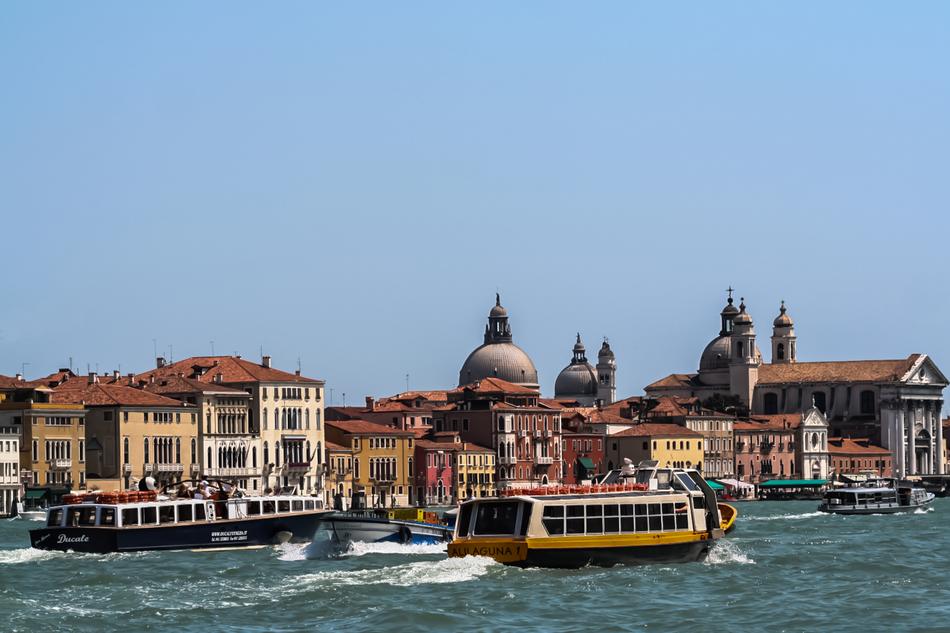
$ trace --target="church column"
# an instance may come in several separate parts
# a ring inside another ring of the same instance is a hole
[[[916,452],[915,439],[917,416],[917,409],[918,403],[915,399],[908,401],[910,407],[907,428],[907,437],[909,457],[909,464],[907,474],[917,474]]]
[[[941,417],[942,405],[942,401],[938,400],[934,404],[934,413],[936,425],[936,446],[935,461],[936,467],[933,471],[938,474],[944,474],[944,442]]]
[[[904,429],[906,405],[902,399],[898,399],[896,411],[896,441],[892,447],[891,450],[896,462],[895,466],[899,477],[903,477],[905,473],[906,441]]]

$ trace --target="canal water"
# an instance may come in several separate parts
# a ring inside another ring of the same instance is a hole
[[[28,522],[0,520],[0,631],[218,631],[501,631],[836,631],[950,631],[950,499],[938,499],[931,512],[891,516],[845,517],[816,513],[817,502],[757,502],[737,504],[740,514],[735,532],[719,544],[705,563],[640,567],[591,568],[565,571],[509,568],[484,558],[446,559],[443,546],[364,545],[336,559],[320,558],[300,544],[231,552],[173,552],[106,555],[80,555],[43,552],[26,547]]]

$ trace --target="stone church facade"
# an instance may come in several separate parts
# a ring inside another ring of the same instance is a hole
[[[891,450],[896,476],[947,472],[942,448],[944,442],[940,416],[947,379],[926,354],[914,354],[902,359],[854,361],[799,362],[794,324],[783,302],[778,316],[774,319],[771,340],[771,363],[765,363],[757,345],[754,325],[743,301],[735,308],[731,294],[720,314],[721,330],[702,352],[698,373],[672,374],[647,386],[645,392],[654,397],[664,395],[695,396],[703,400],[716,396],[736,397],[749,408],[752,415],[768,415],[805,412],[813,406],[823,412],[829,423],[832,436],[866,438]]]

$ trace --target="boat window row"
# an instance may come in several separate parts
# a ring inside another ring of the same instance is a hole
[[[542,522],[549,535],[613,534],[689,530],[689,515],[687,502],[673,503],[554,505],[544,505]]]
[[[237,503],[246,504],[246,514],[249,516],[257,516],[263,514],[272,514],[276,512],[300,512],[306,510],[315,510],[315,501],[307,499],[278,499],[274,500],[258,500],[242,501]]]
[[[180,503],[139,506],[110,506],[80,505],[50,508],[47,520],[47,526],[57,526],[64,525],[63,520],[65,511],[65,525],[69,527],[97,526],[116,527],[116,511],[121,512],[121,526],[129,526],[183,523],[208,520],[205,502],[187,503]],[[247,516],[255,516],[279,513],[310,511],[317,509],[315,500],[309,499],[269,499],[267,500],[232,500],[227,505],[243,507]],[[222,502],[215,502],[216,507],[222,506]]]
[[[897,504],[897,496],[894,491],[854,492],[834,491],[827,493],[826,497],[831,503],[861,505],[890,504]]]

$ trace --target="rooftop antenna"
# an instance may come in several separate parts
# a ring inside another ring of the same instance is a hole
[[[410,374],[408,373],[407,372],[405,376],[406,384],[406,392],[409,392],[410,388],[409,389],[409,384]]]
[[[173,345],[171,344],[169,344],[169,362],[173,362]]]
[[[157,340],[158,339],[154,338],[152,339],[153,345],[153,359],[157,359]]]
[[[342,392],[343,406],[344,408],[346,405],[346,393],[344,392]]]
[[[21,365],[21,376],[25,376],[25,367],[29,366],[32,364],[28,362],[22,362]]]
[[[73,358],[71,355],[69,358],[69,369],[72,373],[73,367]]]
[[[334,390],[331,386],[331,388],[329,388],[330,398],[330,404],[332,407],[333,403],[333,398]]]
[[[96,373],[98,376],[99,372],[99,364],[97,361],[95,365],[96,367]]]
[[[211,340],[210,343],[211,351],[211,355],[214,356],[215,354],[214,344],[214,340]]]
[[[297,370],[299,374],[302,370],[301,361],[301,359],[298,355],[297,362]]]

